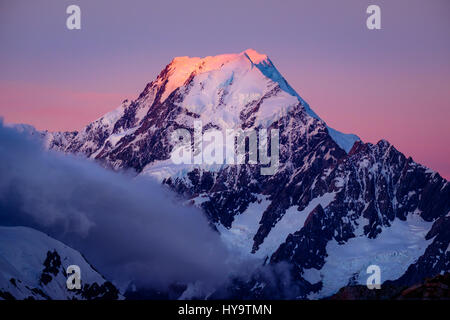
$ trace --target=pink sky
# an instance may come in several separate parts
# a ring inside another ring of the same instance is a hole
[[[199,0],[186,1],[133,1],[133,6],[125,1],[110,2],[106,1],[38,1],[5,0],[0,11],[0,32],[2,71],[0,75],[0,114],[9,122],[30,123],[39,129],[58,130],[73,130],[78,129],[116,107],[126,98],[136,98],[140,92],[174,56],[202,56],[240,52],[250,47],[267,54],[292,86],[330,126],[344,132],[355,133],[368,143],[385,138],[406,155],[435,170],[448,179],[450,175],[450,127],[448,123],[450,111],[450,4],[447,0],[373,1],[357,0],[329,1],[241,1],[215,2]],[[81,5],[83,20],[81,31],[68,31],[65,27],[65,7],[73,2]],[[382,30],[370,31],[365,28],[365,8],[373,2],[379,4],[382,10]]]

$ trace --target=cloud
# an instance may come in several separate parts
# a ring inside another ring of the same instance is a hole
[[[239,268],[217,233],[210,228],[207,220],[199,210],[181,205],[173,195],[159,184],[144,178],[135,178],[131,173],[117,173],[103,168],[93,161],[78,157],[44,150],[37,134],[32,135],[4,126],[0,118],[0,225],[24,225],[38,229],[80,251],[104,275],[120,284],[132,280],[143,286],[166,286],[175,282],[185,283],[199,281],[209,286],[216,285]]]

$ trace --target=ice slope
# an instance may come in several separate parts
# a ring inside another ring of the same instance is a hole
[[[395,220],[391,227],[383,229],[377,238],[371,239],[362,234],[362,225],[360,229],[361,234],[342,245],[333,240],[327,244],[327,250],[328,256],[325,261],[325,265],[319,270],[313,268],[305,270],[303,278],[312,283],[322,281],[323,287],[319,292],[313,293],[308,298],[315,299],[330,296],[343,287],[350,284],[354,285],[358,284],[366,285],[366,280],[371,275],[366,273],[368,265],[379,265],[381,272],[381,282],[388,280],[396,280],[405,273],[408,267],[424,254],[426,248],[432,243],[433,239],[426,240],[425,237],[433,223],[424,221],[418,214],[410,214],[405,221]]]
[[[91,285],[96,284],[101,287],[106,281],[84,258],[79,252],[50,237],[43,233],[33,229],[25,227],[10,227],[0,226],[0,292],[8,293],[17,299],[24,299],[30,297],[37,299],[83,299],[79,292],[68,290],[66,284],[67,277],[63,274],[69,265],[78,265],[81,270],[81,279],[83,285],[87,284]],[[46,268],[45,263],[49,253],[58,256],[55,260],[51,260],[50,266],[55,267],[55,273],[43,271]],[[51,280],[43,281],[42,274],[47,274]],[[58,266],[57,260],[62,264]],[[2,296],[0,293],[0,300]]]

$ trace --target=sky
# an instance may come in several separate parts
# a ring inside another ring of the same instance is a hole
[[[0,114],[7,123],[29,123],[39,129],[58,130],[77,130],[118,106],[123,100],[136,98],[145,86],[176,56],[203,56],[240,52],[248,48],[267,54],[294,89],[308,102],[313,110],[330,126],[344,132],[355,133],[364,141],[376,143],[379,139],[387,139],[406,155],[435,170],[448,179],[450,175],[450,127],[448,123],[450,112],[450,5],[449,0],[355,0],[211,1],[178,1],[34,0],[1,0],[0,5]],[[81,30],[67,30],[66,25],[66,7],[74,3],[81,7]],[[366,26],[366,9],[371,3],[381,7],[381,30],[368,30]]]

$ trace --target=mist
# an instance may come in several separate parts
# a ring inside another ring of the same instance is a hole
[[[233,255],[221,241],[219,234],[213,230],[200,210],[182,205],[170,191],[149,178],[138,177],[132,172],[117,173],[104,168],[95,162],[81,157],[45,150],[38,134],[31,135],[3,125],[0,118],[0,224],[5,226],[22,225],[40,230],[80,251],[99,272],[122,287],[131,281],[141,286],[164,287],[174,283],[201,282],[209,289],[225,281],[230,274],[237,273],[243,267],[233,260]]]

